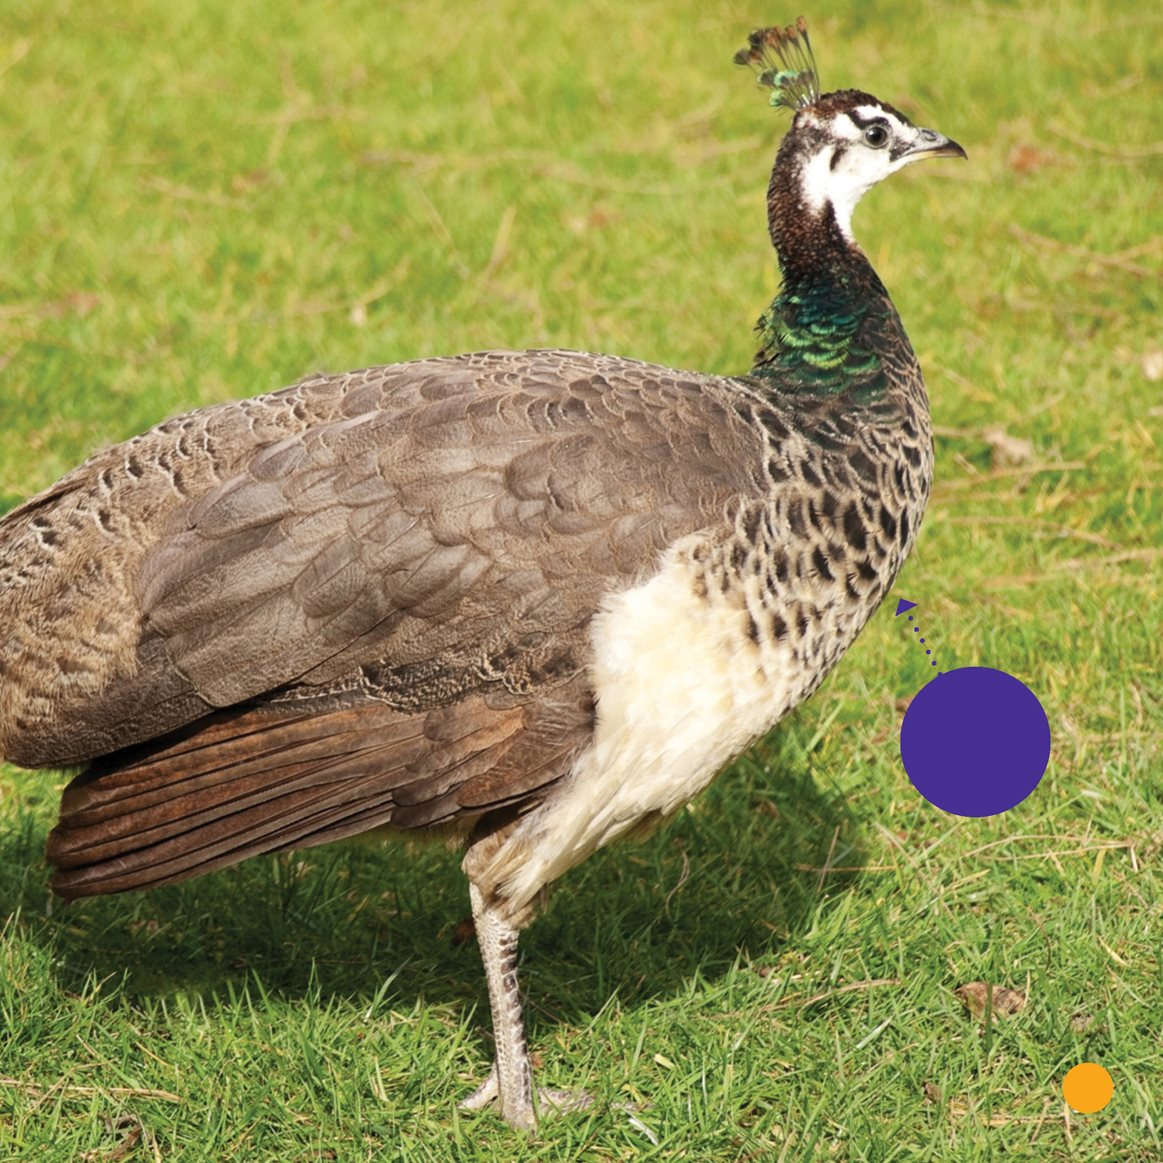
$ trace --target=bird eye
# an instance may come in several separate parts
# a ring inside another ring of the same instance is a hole
[[[874,148],[880,148],[887,144],[889,135],[886,127],[882,124],[877,123],[869,126],[864,130],[864,138],[867,144]]]

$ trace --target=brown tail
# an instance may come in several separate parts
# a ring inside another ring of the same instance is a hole
[[[56,869],[53,889],[70,898],[144,888],[188,878],[260,853],[336,840],[387,824],[407,828],[439,824],[467,810],[458,793],[487,781],[520,735],[525,714],[521,707],[491,708],[478,699],[465,705],[409,715],[378,704],[311,714],[275,715],[267,708],[234,709],[221,712],[170,735],[98,760],[65,790],[59,823],[48,839],[47,856]]]

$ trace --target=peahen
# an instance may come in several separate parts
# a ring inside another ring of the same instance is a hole
[[[934,455],[921,370],[888,294],[851,234],[852,209],[873,184],[919,159],[966,155],[959,145],[857,89],[821,94],[804,21],[755,32],[738,56],[794,119],[778,151],[768,193],[769,226],[784,282],[760,323],[761,346],[750,374],[735,378],[680,371],[614,356],[564,351],[491,351],[312,377],[282,391],[190,412],[98,454],[0,520],[0,756],[25,767],[87,766],[68,787],[48,847],[55,891],[71,899],[175,882],[266,852],[317,844],[384,828],[460,841],[497,1035],[495,1066],[466,1107],[496,1103],[510,1124],[533,1126],[539,1101],[570,1106],[568,1095],[534,1092],[517,988],[517,943],[547,885],[606,843],[666,819],[820,684],[880,603],[913,545],[928,496]]]

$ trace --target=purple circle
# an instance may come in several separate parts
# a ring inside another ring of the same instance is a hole
[[[1005,672],[986,667],[964,667],[941,673],[916,693],[904,716],[900,736],[901,756],[909,779],[924,798],[945,811],[967,817],[984,817],[1009,810],[1026,798],[1041,780],[1049,760],[1051,742],[1048,718],[1039,700],[1020,680]]]

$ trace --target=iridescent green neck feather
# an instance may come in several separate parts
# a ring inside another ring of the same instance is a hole
[[[777,377],[785,390],[818,395],[828,395],[850,390],[865,398],[881,395],[888,385],[879,356],[866,340],[868,317],[874,304],[862,303],[841,284],[815,282],[799,288],[784,287],[757,324],[762,343],[751,374],[761,377]]]

